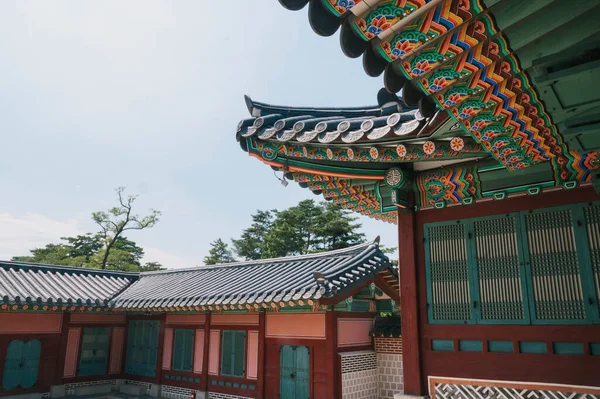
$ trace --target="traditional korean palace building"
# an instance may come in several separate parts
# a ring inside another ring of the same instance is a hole
[[[600,148],[600,5],[599,1],[517,0],[279,0],[289,10],[308,9],[308,21],[315,32],[326,37],[338,32],[342,52],[352,58],[360,57],[367,76],[382,76],[382,89],[372,107],[326,108],[277,106],[246,99],[250,117],[239,122],[236,137],[245,152],[273,168],[280,176],[358,213],[398,225],[404,394],[437,398],[600,398],[600,196],[599,152]]]
[[[400,322],[397,312],[399,285],[397,269],[380,250],[377,240],[353,247],[319,254],[145,273],[130,273],[0,261],[0,398],[35,399],[68,397],[115,398],[162,397],[172,399],[316,398],[328,399],[337,397],[358,398],[393,397],[394,392],[402,391]],[[375,317],[383,313],[396,316]]]

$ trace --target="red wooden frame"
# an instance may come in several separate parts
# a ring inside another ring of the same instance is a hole
[[[159,384],[162,378],[161,374],[162,370],[161,363],[163,355],[164,339],[164,333],[166,326],[166,314],[162,314],[158,315],[128,315],[125,323],[125,346],[127,343],[128,331],[130,320],[157,320],[160,322],[159,327],[158,345],[157,356],[156,373],[155,377],[150,377],[128,374],[125,370],[127,355],[123,356],[121,368],[122,372],[122,378],[138,381],[156,384]]]
[[[128,323],[126,318],[124,323],[113,323],[75,322],[71,322],[71,317],[72,313],[69,314],[65,313],[63,317],[63,321],[67,321],[65,325],[63,325],[63,334],[65,337],[65,350],[60,352],[59,357],[63,357],[61,365],[57,372],[60,378],[59,384],[86,382],[108,379],[120,378],[125,370],[121,366],[121,373],[110,374],[110,359],[112,344],[112,330],[116,327],[126,327]],[[105,374],[90,376],[83,376],[63,377],[64,362],[65,362],[64,356],[60,355],[65,353],[66,349],[68,334],[66,333],[70,327],[81,328],[81,333],[76,362],[76,374],[78,371],[78,365],[79,365],[82,352],[81,348],[83,344],[83,328],[110,328],[108,352],[108,360],[106,372]],[[126,346],[126,340],[123,345]]]
[[[554,383],[573,385],[599,386],[600,356],[580,355],[554,355],[550,349],[547,354],[519,354],[517,347],[519,341],[543,341],[551,350],[552,342],[584,342],[585,353],[589,353],[588,342],[600,342],[600,325],[527,325],[523,326],[509,325],[443,325],[427,324],[426,276],[423,240],[415,240],[417,272],[415,284],[411,289],[411,273],[407,272],[411,262],[406,262],[407,251],[402,249],[410,229],[410,220],[401,216],[399,220],[399,242],[402,308],[402,330],[404,345],[404,372],[406,393],[424,394],[427,375],[463,378]],[[464,219],[572,204],[598,200],[598,196],[590,186],[567,192],[561,190],[533,196],[526,195],[499,201],[480,202],[473,205],[423,211],[415,214],[414,234],[418,237],[424,237],[424,223]],[[487,340],[509,340],[513,342],[514,353],[487,353]],[[458,339],[482,340],[484,352],[457,352]],[[452,339],[455,344],[455,352],[436,352],[431,350],[431,339]],[[414,375],[423,369],[419,392],[414,391]],[[415,347],[420,348],[420,354],[412,354],[410,365],[407,355]],[[413,334],[420,330],[422,339],[419,346]],[[421,362],[413,363],[420,356]],[[418,298],[418,313],[416,304]]]
[[[205,364],[203,363],[202,373],[194,373],[193,368],[195,357],[195,332],[196,330],[205,328],[204,324],[166,324],[165,329],[170,327],[173,331],[173,339],[171,343],[171,351],[172,355],[170,367],[168,370],[162,369],[162,357],[157,360],[158,364],[157,367],[160,366],[160,376],[161,384],[172,386],[175,386],[197,390],[201,390],[204,383],[203,378]],[[175,338],[175,329],[191,329],[194,333],[194,347],[192,351],[192,372],[182,371],[178,371],[172,370],[172,362],[174,354]],[[165,378],[165,374],[169,374],[177,376],[182,376],[195,378],[199,378],[201,382],[178,381]],[[202,354],[207,351],[206,350],[206,347]],[[162,346],[164,346],[164,337]]]

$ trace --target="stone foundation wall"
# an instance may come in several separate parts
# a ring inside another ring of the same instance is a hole
[[[201,391],[197,391],[192,389],[166,385],[161,385],[161,398],[172,399],[205,399],[206,393]]]
[[[393,399],[395,394],[403,394],[403,377],[402,354],[402,337],[394,338],[377,337],[374,339],[377,356],[378,393],[378,399]]]
[[[208,399],[253,399],[246,397],[233,395],[221,393],[209,392],[208,395]]]
[[[394,354],[378,353],[377,358],[378,370],[377,368],[378,378],[378,399],[393,399],[395,394],[399,393],[403,393],[403,379],[402,354]]]
[[[340,353],[342,369],[342,399],[377,399],[377,354],[373,351],[356,351],[354,352],[348,352]]]

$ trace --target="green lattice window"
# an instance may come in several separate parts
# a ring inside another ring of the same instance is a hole
[[[521,257],[521,250],[518,240],[518,220],[514,214],[476,220],[472,222],[474,241],[474,260],[476,268],[477,285],[480,303],[479,314],[480,323],[493,323],[506,320],[510,320],[516,323],[526,323],[529,319],[529,314],[524,301],[525,284],[523,263]],[[473,305],[477,310],[477,302]]]
[[[587,231],[589,250],[590,255],[589,258],[592,270],[592,274],[593,290],[596,296],[596,307],[598,312],[600,313],[600,205],[591,205],[584,208]]]
[[[192,366],[194,347],[194,329],[176,329],[174,332],[173,355],[172,360],[172,369],[176,371],[185,371],[192,372]]]
[[[245,367],[246,335],[246,331],[228,330],[222,331],[221,348],[221,375],[228,376],[244,377]]]
[[[160,323],[158,320],[133,320],[129,322],[128,331],[126,362],[125,370],[127,374],[154,377],[156,373],[158,342]]]
[[[37,339],[31,339],[29,340],[13,340],[9,342],[6,352],[0,389],[3,390],[9,390],[21,388],[25,389],[34,387],[37,381],[39,364],[41,349],[41,342]]]
[[[531,278],[531,287],[535,319],[539,321],[582,321],[586,319],[586,313],[582,289],[578,250],[575,239],[572,210],[567,208],[551,211],[542,211],[529,213],[524,215],[525,225],[527,236]]]
[[[428,288],[431,299],[430,304],[430,319],[441,322],[469,322],[473,320],[469,282],[469,272],[467,255],[466,234],[465,225],[461,222],[454,222],[432,226],[427,230],[430,249],[427,254],[427,261],[430,283]]]
[[[81,346],[79,367],[78,372],[78,376],[84,376],[101,375],[106,374],[109,352],[110,332],[110,328],[84,328]]]
[[[425,225],[428,313],[430,323],[544,324],[586,324],[600,322],[600,204],[581,204],[570,206]]]

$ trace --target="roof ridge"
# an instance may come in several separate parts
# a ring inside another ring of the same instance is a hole
[[[107,270],[87,268],[73,266],[57,265],[27,262],[13,261],[4,261],[0,260],[0,268],[10,268],[25,269],[41,271],[51,271],[71,273],[77,273],[101,275],[124,277],[139,277],[140,273],[138,272],[130,272],[111,270]]]
[[[380,238],[378,235],[374,240],[355,245],[350,247],[329,251],[300,255],[296,255],[283,257],[234,262],[211,265],[205,265],[179,269],[173,269],[145,272],[141,272],[140,275],[144,276],[185,272],[189,272],[203,270],[210,270],[245,266],[254,264],[269,263],[284,262],[292,260],[326,257],[327,256],[348,252],[374,245],[379,246]]]
[[[251,115],[253,115],[253,109],[256,108],[260,109],[265,108],[274,108],[284,110],[302,110],[318,112],[319,111],[340,111],[338,112],[346,111],[350,112],[355,111],[370,111],[381,110],[382,106],[378,104],[355,106],[347,106],[343,107],[335,106],[291,106],[266,103],[252,100],[250,96],[244,94],[244,99],[248,110]]]

